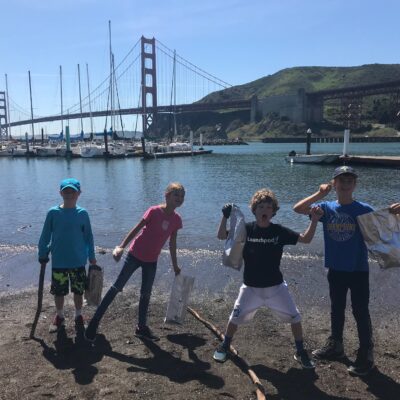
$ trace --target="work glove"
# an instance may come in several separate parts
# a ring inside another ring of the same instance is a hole
[[[224,205],[222,209],[223,216],[227,219],[229,218],[231,213],[232,207],[232,203],[228,203]]]
[[[124,250],[125,249],[119,246],[116,246],[113,251],[112,254],[115,261],[118,262],[121,258],[123,254]]]

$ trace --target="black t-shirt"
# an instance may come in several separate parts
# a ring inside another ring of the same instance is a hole
[[[260,228],[255,221],[246,224],[247,237],[243,252],[244,266],[244,285],[255,287],[268,287],[277,285],[283,282],[283,277],[280,268],[280,263],[282,256],[284,245],[295,245],[299,239],[299,234],[278,224],[271,223],[267,228]]]

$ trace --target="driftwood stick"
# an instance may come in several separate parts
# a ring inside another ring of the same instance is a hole
[[[266,400],[265,394],[265,390],[259,379],[255,373],[250,367],[247,361],[239,355],[237,350],[231,345],[230,348],[230,352],[235,355],[235,356],[241,363],[245,368],[247,373],[250,377],[252,381],[256,386],[256,390],[257,400]],[[199,313],[190,307],[187,307],[187,309],[192,315],[206,326],[210,330],[221,340],[223,340],[224,336],[222,332],[217,329],[214,325],[199,315]]]

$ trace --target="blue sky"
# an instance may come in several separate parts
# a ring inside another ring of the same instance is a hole
[[[14,101],[25,107],[30,104],[27,71],[30,70],[35,83],[33,97],[38,113],[42,115],[56,102],[58,68],[62,65],[66,80],[76,73],[76,65],[88,63],[93,87],[108,75],[109,64],[108,20],[111,20],[113,49],[117,61],[123,58],[141,36],[154,37],[197,66],[233,85],[246,83],[286,68],[297,66],[351,66],[374,63],[400,63],[400,44],[398,30],[398,17],[400,13],[400,2],[396,0],[373,1],[345,0],[204,0],[200,1],[184,0],[112,0],[70,0],[66,1],[48,0],[0,0],[2,33],[0,41],[0,90],[5,90],[5,73],[8,75],[9,91]],[[44,79],[51,84],[41,86]]]

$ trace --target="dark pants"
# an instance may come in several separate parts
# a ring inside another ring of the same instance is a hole
[[[147,312],[150,300],[152,288],[156,272],[157,262],[142,262],[129,253],[128,252],[125,262],[119,275],[113,286],[108,291],[102,300],[101,304],[98,307],[92,319],[91,323],[98,325],[101,319],[118,292],[120,292],[134,272],[140,267],[142,267],[142,272],[141,293],[140,291],[138,326],[146,326]]]
[[[369,272],[348,272],[329,270],[328,277],[331,305],[331,325],[332,337],[339,341],[343,341],[343,333],[345,318],[346,299],[348,290],[350,290],[352,309],[354,317],[356,321],[360,345],[360,349],[372,349],[373,345],[372,338],[372,328],[369,310]]]

